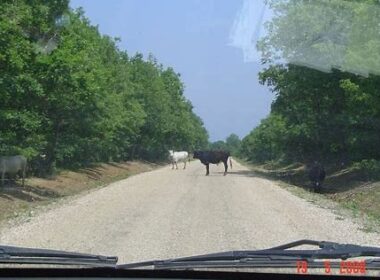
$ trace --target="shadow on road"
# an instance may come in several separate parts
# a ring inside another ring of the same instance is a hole
[[[237,171],[228,171],[226,176],[239,176],[252,177],[265,179],[269,179],[269,177],[267,176],[262,175],[254,171],[248,170],[241,170]],[[222,171],[218,172],[214,172],[222,175],[225,173]]]

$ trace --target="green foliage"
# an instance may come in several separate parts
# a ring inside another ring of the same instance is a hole
[[[40,166],[51,171],[60,167],[79,167],[92,162],[141,158],[152,160],[162,159],[166,154],[167,149],[192,149],[203,146],[208,142],[208,135],[201,120],[193,113],[191,104],[183,95],[184,87],[179,75],[172,68],[164,69],[152,55],[145,61],[141,54],[130,58],[127,53],[118,49],[117,40],[100,34],[96,27],[90,25],[82,10],[72,11],[68,8],[68,0],[40,1],[3,1],[0,5],[0,65],[1,69],[0,88],[0,155],[22,153],[29,158],[31,162],[42,162],[38,155],[45,154],[47,159]]]
[[[254,129],[251,133],[242,140],[241,149],[241,154],[247,158],[248,160],[260,163],[281,158],[283,155],[284,146],[286,142],[287,133],[284,120],[280,115],[271,114],[270,116],[262,121],[259,126]]]
[[[231,154],[236,156],[239,154],[241,146],[241,141],[238,135],[232,133],[232,134],[227,137],[225,141],[227,148],[231,153]]]
[[[230,155],[239,156],[240,154],[241,145],[241,141],[240,139],[236,134],[232,133],[227,137],[225,141],[220,140],[215,142],[213,142],[208,145],[208,149],[213,150],[223,150],[228,151],[232,154]]]
[[[294,161],[308,162],[316,160],[342,162],[370,159],[380,160],[380,100],[379,55],[379,27],[373,16],[379,14],[380,6],[377,1],[347,1],[335,0],[305,1],[270,0],[269,3],[274,11],[275,15],[271,22],[267,23],[267,34],[257,45],[262,54],[263,62],[268,66],[259,74],[260,82],[268,86],[275,94],[270,116],[243,139],[242,152],[250,160],[260,162],[282,159]]]
[[[167,149],[178,150],[192,150],[204,146],[208,140],[208,135],[201,120],[192,111],[193,108],[190,102],[183,95],[184,87],[180,79],[180,75],[174,72],[173,68],[163,69],[152,56],[145,62],[139,54],[131,58],[131,78],[134,94],[147,116],[136,143],[134,151],[134,156],[158,160],[166,157]]]
[[[273,20],[267,23],[267,35],[258,44],[259,49],[262,53],[264,61],[273,63],[280,60],[293,64],[310,67],[324,71],[330,71],[333,67],[346,72],[368,76],[369,73],[380,74],[380,61],[379,57],[380,43],[378,19],[380,15],[380,2],[372,0],[319,0],[315,1],[305,0],[268,0],[269,4],[275,13]]]
[[[208,149],[213,150],[228,150],[226,143],[222,140],[220,140],[210,143]]]
[[[358,171],[364,175],[366,180],[376,180],[380,179],[380,161],[372,159],[367,159],[359,162],[356,162],[352,165],[353,169]]]

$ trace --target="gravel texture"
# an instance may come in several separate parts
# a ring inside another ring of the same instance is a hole
[[[329,209],[325,209],[296,196],[268,180],[252,176],[242,164],[234,162],[234,169],[226,176],[222,175],[223,167],[214,165],[210,167],[211,174],[206,178],[204,166],[197,161],[192,161],[186,170],[173,170],[168,166],[154,171],[136,175],[124,180],[113,183],[106,187],[68,199],[33,215],[28,222],[1,227],[0,244],[58,249],[119,256],[120,262],[129,262],[176,257],[227,250],[258,249],[274,246],[300,239],[312,239],[371,245],[380,245],[380,234],[361,231],[359,225],[348,219],[341,219]]]

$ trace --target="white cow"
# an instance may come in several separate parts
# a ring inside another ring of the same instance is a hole
[[[11,175],[15,175],[20,172],[21,172],[22,180],[22,184],[24,187],[24,181],[26,173],[27,159],[20,155],[16,155],[18,156],[4,156],[0,157],[0,172],[2,181],[2,185],[4,185],[5,174],[7,173]]]
[[[186,169],[186,163],[189,159],[190,162],[190,160],[188,152],[184,151],[179,151],[179,152],[171,150],[169,150],[169,160],[171,161],[172,165],[172,169],[174,169],[174,165],[175,165],[177,170],[178,168],[177,162],[184,162],[184,168],[182,169]]]

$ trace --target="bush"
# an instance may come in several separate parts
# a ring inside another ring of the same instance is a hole
[[[359,162],[355,162],[352,166],[354,170],[358,171],[364,175],[366,180],[375,180],[380,179],[380,161],[373,159],[366,159]]]

